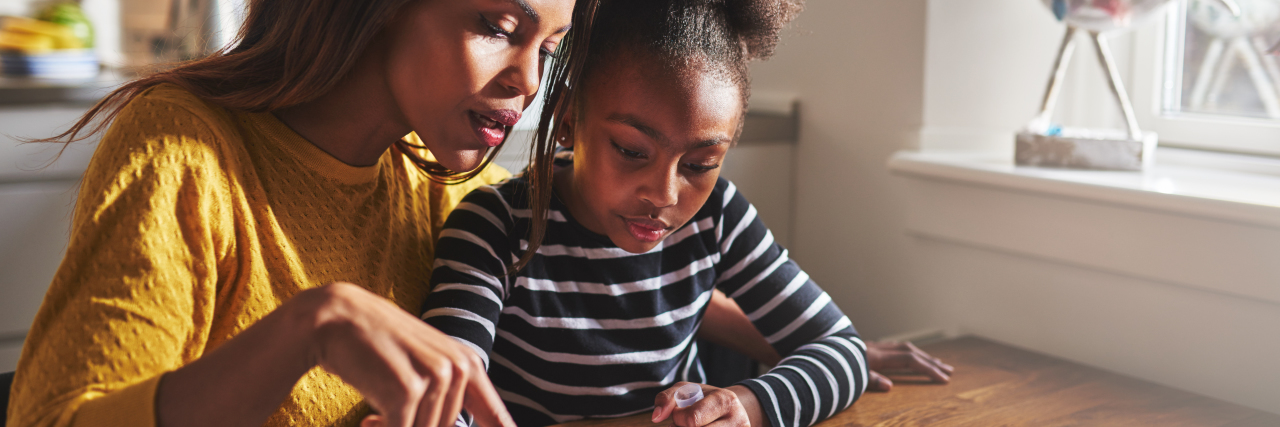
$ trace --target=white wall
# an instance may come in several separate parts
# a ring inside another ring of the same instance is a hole
[[[1280,412],[1280,371],[1271,360],[1280,348],[1280,305],[1086,266],[913,233],[907,218],[913,209],[979,205],[998,217],[1003,206],[1055,206],[1060,218],[1087,217],[1106,222],[1131,220],[1145,213],[1102,208],[1087,202],[960,186],[890,175],[884,163],[896,151],[905,149],[946,150],[958,149],[1011,154],[1013,132],[1035,114],[1063,31],[1037,0],[811,0],[772,61],[754,66],[756,89],[794,91],[801,99],[802,121],[798,155],[793,257],[834,297],[864,335],[873,338],[938,329],[956,333],[971,333],[1110,370],[1272,412]],[[1117,123],[1091,49],[1079,50],[1059,118],[1070,124],[1095,125]],[[1123,38],[1114,45],[1124,67],[1128,57]],[[1121,231],[1111,239],[1138,239]],[[1219,227],[1206,219],[1193,227]],[[1064,229],[1088,224],[1067,222]],[[1162,223],[1186,220],[1169,216]]]
[[[895,151],[913,146],[922,123],[926,10],[925,0],[809,0],[806,9],[786,33],[773,59],[753,66],[754,89],[792,91],[800,97],[801,128],[796,163],[796,211],[791,251],[794,259],[835,299],[865,336],[876,337],[941,326],[944,320],[925,287],[917,286],[907,262],[912,256],[912,243],[903,232],[902,182],[889,175],[884,163]]]

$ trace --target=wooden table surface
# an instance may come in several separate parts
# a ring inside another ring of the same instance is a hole
[[[933,384],[898,378],[891,393],[865,393],[852,407],[817,425],[821,427],[868,426],[1130,426],[1134,425],[1185,426],[1280,427],[1280,416],[1120,375],[973,337],[963,337],[921,346],[928,352],[956,368],[950,384]],[[587,420],[561,425],[567,427],[650,427],[649,413],[607,420]]]

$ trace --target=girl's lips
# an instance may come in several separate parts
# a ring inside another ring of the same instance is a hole
[[[474,112],[470,112],[469,116],[473,131],[480,140],[489,147],[495,147],[502,143],[505,138],[507,130],[504,124]]]
[[[660,222],[648,220],[625,219],[628,226],[628,230],[633,237],[640,241],[648,243],[657,242],[663,238],[668,228]]]

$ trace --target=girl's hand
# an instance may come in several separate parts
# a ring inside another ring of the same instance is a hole
[[[893,387],[893,382],[883,375],[875,371],[884,370],[905,371],[928,376],[935,382],[948,383],[954,368],[933,357],[912,344],[908,342],[903,343],[893,342],[867,342],[867,360],[870,376],[868,384],[868,391],[888,391]]]
[[[335,283],[304,297],[316,299],[315,326],[310,352],[313,361],[350,384],[360,392],[377,414],[366,418],[361,426],[416,427],[448,427],[453,425],[461,409],[466,408],[474,417],[478,425],[492,427],[515,425],[489,380],[481,360],[474,351],[426,324],[387,300],[352,284]]]
[[[724,389],[702,384],[698,384],[702,389],[704,397],[697,402],[684,408],[676,408],[675,393],[681,386],[692,383],[678,382],[655,397],[655,407],[652,417],[654,424],[670,418],[674,426],[685,427],[700,427],[704,426],[725,427],[755,426],[764,427],[760,422],[764,418],[753,393],[744,386],[734,386]]]

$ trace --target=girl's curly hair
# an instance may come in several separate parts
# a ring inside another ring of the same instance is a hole
[[[588,81],[596,69],[618,58],[620,52],[640,52],[648,54],[646,60],[655,60],[654,66],[679,75],[687,73],[714,73],[740,87],[744,107],[749,95],[749,61],[769,59],[777,45],[781,29],[803,9],[803,0],[602,0],[596,14],[583,75]]]

